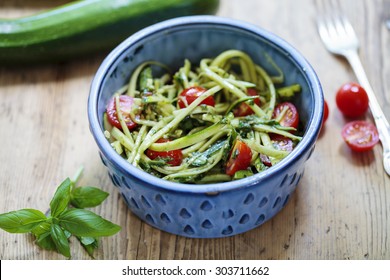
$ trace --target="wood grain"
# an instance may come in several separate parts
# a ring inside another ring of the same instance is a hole
[[[379,144],[371,152],[360,154],[352,153],[343,142],[340,135],[341,128],[347,121],[337,109],[334,100],[336,91],[343,83],[356,80],[348,64],[342,59],[333,56],[326,51],[319,38],[315,25],[316,9],[314,1],[306,0],[287,1],[249,0],[221,0],[219,15],[251,22],[284,38],[303,54],[315,69],[322,83],[326,99],[330,107],[330,116],[316,144],[316,150],[306,166],[305,173],[292,199],[278,215],[257,229],[230,238],[210,239],[190,239],[169,234],[153,228],[142,222],[129,211],[110,181],[97,153],[97,148],[88,129],[86,106],[91,80],[105,54],[76,61],[53,65],[7,68],[0,65],[0,213],[30,207],[45,211],[58,184],[67,176],[71,176],[82,164],[86,171],[80,183],[99,186],[111,194],[106,202],[96,209],[97,213],[121,225],[124,229],[115,236],[103,238],[95,259],[341,259],[390,259],[390,179],[384,172],[381,159],[382,148]],[[390,0],[340,0],[340,5],[353,24],[361,42],[360,55],[375,92],[386,116],[390,119],[390,32],[385,26],[384,21],[390,18]],[[38,249],[30,235],[13,235],[0,230],[0,259],[64,259],[59,254]],[[0,18],[24,15],[46,8],[47,1],[0,1]],[[73,259],[91,259],[73,238],[71,248]],[[55,4],[68,2],[57,0]],[[365,118],[371,119],[369,112]]]

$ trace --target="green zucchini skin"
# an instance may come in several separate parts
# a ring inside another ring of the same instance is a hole
[[[201,14],[215,14],[219,5],[219,0],[83,0],[74,2],[40,13],[27,17],[15,19],[0,19],[0,65],[19,64],[30,64],[44,62],[58,62],[111,49],[133,33],[149,25],[171,18],[182,16]]]

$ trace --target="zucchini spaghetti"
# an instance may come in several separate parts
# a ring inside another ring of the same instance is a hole
[[[139,65],[132,74],[127,84],[115,92],[109,101],[104,116],[104,133],[114,150],[131,164],[153,175],[167,180],[185,183],[213,183],[240,179],[266,170],[287,156],[301,139],[299,131],[299,116],[295,105],[289,101],[300,89],[300,84],[284,85],[284,72],[268,57],[278,76],[272,76],[244,52],[237,50],[226,50],[213,59],[206,58],[201,60],[199,65],[192,65],[189,60],[185,60],[181,68],[171,75],[166,66],[154,61],[148,61]],[[164,73],[156,77],[153,73],[156,68]]]

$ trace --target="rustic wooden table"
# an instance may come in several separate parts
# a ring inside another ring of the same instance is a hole
[[[355,80],[355,76],[346,62],[329,54],[320,41],[315,24],[316,13],[315,2],[311,0],[278,1],[258,0],[222,0],[218,15],[248,21],[279,35],[296,47],[310,62],[319,76],[330,108],[330,116],[318,140],[315,152],[307,164],[305,172],[292,199],[278,215],[260,227],[234,237],[219,239],[191,239],[173,235],[157,230],[142,222],[128,210],[124,202],[110,180],[98,156],[97,147],[89,131],[86,108],[90,82],[105,54],[76,61],[54,65],[8,68],[0,65],[0,213],[23,208],[34,208],[45,211],[57,185],[67,176],[71,176],[82,164],[86,169],[80,184],[98,185],[111,194],[106,202],[96,209],[97,213],[124,227],[118,235],[101,239],[101,246],[96,253],[96,259],[390,259],[390,178],[384,172],[381,159],[382,147],[378,145],[370,152],[359,154],[351,152],[342,141],[340,133],[342,127],[347,121],[335,106],[335,93],[343,83]],[[390,119],[390,30],[386,29],[385,20],[390,18],[390,0],[340,0],[341,6],[353,24],[361,42],[360,56],[385,114]],[[30,235],[15,235],[0,230],[0,259],[64,259],[60,254],[38,249]],[[47,1],[5,1],[0,2],[0,17],[11,17],[29,14],[47,7]],[[91,259],[73,239],[71,250],[74,259]],[[70,1],[54,0],[51,5],[61,4]],[[372,119],[368,112],[365,119]]]

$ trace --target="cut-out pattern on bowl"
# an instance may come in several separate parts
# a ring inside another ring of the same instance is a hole
[[[281,201],[281,198],[282,197],[278,196],[275,201],[273,205],[273,208],[275,208],[279,205]]]
[[[120,185],[120,183],[118,179],[115,174],[108,172],[108,174],[111,180],[116,187],[119,187]]]
[[[99,155],[101,160],[103,164],[103,165],[107,167],[107,164],[101,152],[99,152]]]
[[[286,174],[281,181],[280,185],[278,186],[281,188],[285,186],[286,184],[286,182],[289,176],[290,175]]]
[[[245,214],[240,218],[239,223],[241,224],[245,224],[249,221],[250,217],[248,214]]]
[[[130,199],[131,203],[135,208],[140,209],[139,205],[138,204],[134,198],[132,196]]]
[[[146,221],[151,224],[155,224],[155,222],[152,216],[153,215],[147,214],[145,217]]]
[[[155,197],[155,201],[159,204],[163,206],[166,205],[166,201],[165,200],[161,194],[157,194]]]
[[[123,175],[121,178],[122,183],[129,189],[133,188],[131,187],[131,183],[127,180],[126,179]]]
[[[171,223],[171,219],[169,217],[166,213],[162,213],[160,216],[161,220],[168,224],[169,223]]]
[[[263,214],[261,214],[257,219],[255,223],[255,225],[259,225],[265,222],[265,215]]]
[[[183,207],[180,211],[180,214],[179,214],[182,218],[187,219],[191,218],[192,216],[188,210],[184,208]]]
[[[202,222],[201,226],[204,228],[209,229],[213,227],[213,224],[209,221],[211,220],[206,219],[206,220]]]
[[[186,225],[184,229],[184,233],[189,235],[190,236],[194,235],[195,233],[194,229],[189,225]]]
[[[234,215],[234,214],[233,210],[229,209],[225,211],[223,211],[222,216],[224,219],[228,219],[233,217]]]
[[[149,204],[151,203],[147,200],[148,199],[143,196],[141,196],[141,200],[145,206],[149,207],[147,208],[152,208],[151,204]]]
[[[200,209],[204,211],[210,211],[213,207],[211,203],[207,200],[201,203],[203,204],[200,205]]]
[[[221,231],[222,235],[229,235],[233,234],[233,230],[232,225],[231,227],[230,225]]]
[[[295,180],[297,177],[297,173],[294,173],[291,177],[290,185],[294,185]]]
[[[249,193],[245,199],[244,202],[244,204],[248,205],[249,204],[253,202],[255,198],[253,194],[254,193]]]
[[[266,205],[268,202],[268,198],[267,197],[263,197],[260,202],[259,204],[259,208],[261,208],[265,206],[266,206]]]
[[[287,203],[289,201],[290,195],[287,195],[283,203],[282,207],[284,207]]]

